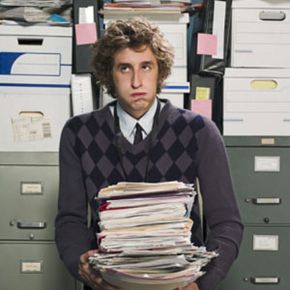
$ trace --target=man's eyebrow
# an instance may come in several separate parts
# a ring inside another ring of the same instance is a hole
[[[125,62],[121,61],[115,64],[120,65],[130,65],[130,63],[129,62]]]
[[[120,62],[115,64],[117,67],[122,66],[132,66],[132,63],[128,62],[124,62],[120,61]],[[147,60],[143,61],[139,64],[144,65],[149,65],[154,63],[154,61],[150,60]]]
[[[154,62],[150,60],[146,61],[144,61],[142,62],[143,66],[145,64],[153,64]]]
[[[119,62],[115,64],[117,66],[115,67],[126,66],[131,66],[131,64],[127,62]]]

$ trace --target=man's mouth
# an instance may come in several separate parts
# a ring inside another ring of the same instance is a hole
[[[145,92],[134,92],[136,93],[132,93],[131,96],[134,97],[138,97],[146,95],[145,94]]]

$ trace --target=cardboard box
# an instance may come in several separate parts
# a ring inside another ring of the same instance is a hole
[[[290,2],[287,0],[232,0],[232,8],[268,8],[277,9],[286,8],[290,8]]]
[[[185,93],[189,93],[190,91],[190,86],[189,82],[181,83],[172,83],[168,82],[162,89],[161,93],[159,95],[160,98],[165,98],[169,100],[172,104],[180,108],[184,108],[185,107],[184,96]]]
[[[225,136],[290,136],[290,69],[243,69],[227,68],[225,72],[224,83],[223,121],[223,132]]]
[[[173,66],[171,72],[171,73],[168,77],[166,81],[172,83],[182,83],[187,82],[187,66]]]
[[[33,151],[50,152],[58,151],[60,134],[65,121],[70,117],[70,89],[66,88],[29,87],[24,90],[20,87],[10,87],[1,87],[0,94],[0,101],[1,105],[0,110],[0,151]]]
[[[63,87],[69,87],[71,77],[72,55],[72,27],[47,26],[39,25],[25,26],[4,24],[6,25],[0,25],[0,83],[9,84],[48,84],[52,86]]]
[[[280,68],[285,68],[290,67],[290,60],[289,56],[290,44],[289,40],[290,36],[290,5],[289,1],[268,1],[270,0],[258,1],[253,0],[249,1],[234,1],[232,9],[232,32],[231,55],[231,67],[257,67]]]

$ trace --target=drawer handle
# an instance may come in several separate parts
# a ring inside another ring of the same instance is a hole
[[[270,198],[264,197],[260,197],[262,198],[253,198],[252,200],[254,204],[261,205],[276,205],[281,204],[281,198],[275,197]]]
[[[257,79],[253,80],[250,83],[251,88],[255,90],[270,90],[277,89],[278,85],[277,81],[268,79],[262,80],[255,80]]]
[[[250,279],[253,284],[279,284],[280,280],[280,278],[276,277],[254,277]]]
[[[39,39],[27,38],[18,38],[17,41],[18,41],[18,45],[26,45],[37,46],[41,46],[43,43],[43,39]]]
[[[17,223],[17,227],[20,229],[42,229],[46,228],[46,222],[24,222],[18,221]]]
[[[245,120],[242,118],[225,118],[224,121],[227,122],[242,122]]]
[[[285,12],[281,11],[277,12],[278,11],[261,11],[259,14],[259,16],[260,20],[267,21],[282,21],[286,19],[286,15]]]

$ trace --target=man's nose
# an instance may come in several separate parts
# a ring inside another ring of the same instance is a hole
[[[141,72],[137,70],[136,69],[133,73],[132,78],[132,86],[133,88],[137,88],[141,86],[142,84],[142,79]]]

